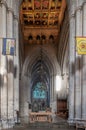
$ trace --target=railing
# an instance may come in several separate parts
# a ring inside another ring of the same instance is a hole
[[[52,113],[50,112],[31,112],[29,118],[30,116],[30,123],[39,122],[52,122]]]
[[[85,129],[86,130],[86,120],[76,120],[76,130],[78,130],[78,128],[81,129]]]

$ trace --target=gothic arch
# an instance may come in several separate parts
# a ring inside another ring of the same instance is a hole
[[[51,52],[52,51],[49,52],[48,50],[48,53],[46,49],[41,50],[44,52],[42,52],[43,54],[43,59],[46,63],[47,67],[48,67],[51,74],[51,75],[56,74],[54,75],[59,74],[60,74],[60,69],[59,65],[57,61],[57,58],[53,55],[52,57]],[[22,74],[26,74],[28,72],[28,68],[30,73],[33,66],[36,61],[36,60],[40,58],[40,48],[36,48],[36,46],[31,53],[26,59],[24,64]]]
[[[21,96],[23,96],[24,99],[21,98],[23,97],[19,98],[21,99],[20,104],[20,109],[21,107],[20,113],[21,111],[22,116],[25,116],[26,112],[28,115],[28,103],[27,103],[28,101],[31,102],[30,95],[31,97],[30,92],[31,92],[30,89],[31,83],[33,84],[31,85],[35,84],[31,82],[31,77],[31,75],[33,80],[34,78],[34,81],[37,80],[38,76],[36,79],[35,74],[37,74],[33,71],[35,67],[34,68],[34,64],[37,65],[36,62],[37,61],[39,61],[40,57],[40,50],[42,50],[42,53],[44,61],[44,66],[46,66],[47,70],[47,74],[50,78],[51,99],[53,102],[52,104],[54,104],[54,101],[56,102],[56,98],[53,96],[56,95],[55,86],[56,88],[55,82],[55,78],[57,74],[60,75],[61,75],[61,72],[60,67],[57,60],[55,49],[51,49],[49,46],[49,48],[46,46],[37,45],[40,47],[34,46],[36,47],[33,47],[32,51],[28,52],[28,54],[23,65],[22,75],[21,80],[22,81],[20,87],[21,91],[22,91],[20,95]],[[37,72],[37,67],[36,70]],[[47,49],[45,48],[47,47]],[[49,72],[49,76],[48,74]],[[45,80],[47,80],[46,78]]]

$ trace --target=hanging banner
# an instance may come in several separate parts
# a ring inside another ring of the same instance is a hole
[[[77,53],[81,55],[86,54],[86,37],[76,37],[76,42],[77,46],[76,44],[77,48]]]
[[[15,46],[16,42],[15,44],[15,39],[11,38],[3,38],[3,47],[2,54],[5,55],[14,55],[15,53]]]

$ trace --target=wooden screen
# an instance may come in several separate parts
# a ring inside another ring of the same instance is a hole
[[[67,100],[65,99],[60,99],[58,100],[57,101],[57,115],[64,118],[67,118],[68,116],[67,104]]]

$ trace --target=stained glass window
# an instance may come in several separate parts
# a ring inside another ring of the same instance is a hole
[[[45,86],[41,83],[39,83],[41,82],[37,83],[34,87],[32,94],[33,98],[38,99],[45,99],[47,97],[46,86]]]

